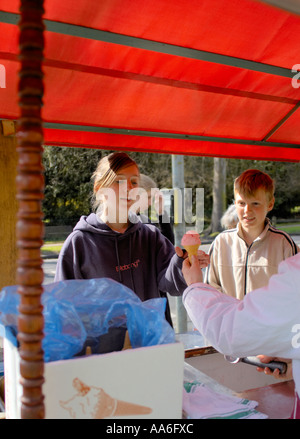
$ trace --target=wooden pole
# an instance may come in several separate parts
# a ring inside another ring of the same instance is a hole
[[[19,350],[21,361],[20,367],[21,381],[23,388],[23,395],[21,401],[21,419],[39,419],[44,418],[44,398],[42,392],[42,385],[44,381],[44,363],[42,345],[44,323],[41,303],[43,276],[42,261],[40,249],[43,243],[44,236],[42,206],[44,187],[42,160],[42,150],[43,136],[41,112],[43,93],[43,79],[42,66],[44,43],[43,35],[44,27],[42,18],[43,12],[43,0],[21,0],[20,12],[21,18],[19,23],[20,33],[19,41],[21,69],[19,73],[19,97],[20,115],[17,127],[18,152],[17,187],[17,197],[19,205],[16,230],[18,254],[17,267],[17,280],[20,299],[18,326],[18,340],[20,344]]]
[[[184,201],[184,189],[185,185],[184,178],[184,156],[180,155],[172,155],[172,180],[173,190],[177,190],[177,201],[175,204],[175,197],[174,200],[174,223],[175,245],[180,247],[180,242],[182,237],[185,232]],[[187,314],[186,310],[183,305],[181,296],[176,298],[176,317],[177,323],[176,328],[177,332],[183,333],[187,331]]]

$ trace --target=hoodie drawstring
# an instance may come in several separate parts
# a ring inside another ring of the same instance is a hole
[[[120,283],[123,283],[122,275],[120,267],[119,253],[118,250],[117,235],[115,238],[115,249],[117,258],[118,270]]]
[[[129,240],[129,259],[131,262],[132,248],[132,235],[130,235]],[[133,270],[131,266],[130,271],[132,285],[132,289],[135,293],[135,285],[134,283]]]

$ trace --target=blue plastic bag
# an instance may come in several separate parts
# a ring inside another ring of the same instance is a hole
[[[102,348],[99,352],[99,345],[103,344],[103,340],[110,344],[113,338],[120,338],[120,333],[124,336],[127,328],[132,348],[175,342],[175,334],[173,329],[165,319],[166,298],[153,299],[143,302],[130,289],[115,281],[107,278],[100,279],[76,280],[63,281],[45,285],[42,300],[45,326],[43,344],[45,362],[70,358],[84,352],[84,346],[89,345],[94,353],[106,352]],[[8,327],[17,333],[18,308],[20,300],[16,285],[3,288],[0,294],[0,325]]]

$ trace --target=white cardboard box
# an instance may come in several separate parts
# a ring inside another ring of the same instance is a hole
[[[184,346],[180,343],[175,343],[128,350],[106,354],[81,357],[74,359],[45,363],[43,393],[45,397],[45,419],[99,419],[103,418],[110,419],[180,419],[182,415],[182,404],[184,357]],[[17,347],[13,345],[9,339],[4,338],[5,407],[7,419],[19,419],[20,415],[22,387],[19,383],[19,356]]]

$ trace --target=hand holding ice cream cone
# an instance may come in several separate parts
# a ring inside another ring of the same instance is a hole
[[[187,285],[199,282],[203,282],[202,268],[206,268],[209,263],[209,256],[204,251],[198,250],[201,243],[199,234],[195,231],[189,231],[182,237],[181,244],[187,252],[188,256],[183,263],[182,271]]]
[[[192,263],[190,263],[188,258],[184,260],[182,268],[182,272],[185,279],[187,285],[189,286],[194,283],[203,282],[203,277],[202,270],[200,266],[199,262],[196,256],[192,256]]]
[[[193,255],[197,256],[198,249],[201,244],[201,242],[199,234],[195,231],[189,231],[183,235],[181,242],[181,244],[185,249],[188,253],[190,264],[193,260],[191,259]]]
[[[186,251],[188,255],[189,265],[191,265],[193,255],[197,257],[200,268],[206,268],[209,263],[209,255],[203,251],[198,249],[201,243],[199,234],[195,231],[188,231],[183,237],[181,241],[181,245]],[[179,247],[176,247],[175,249],[178,256],[184,258],[185,258],[183,250]]]

